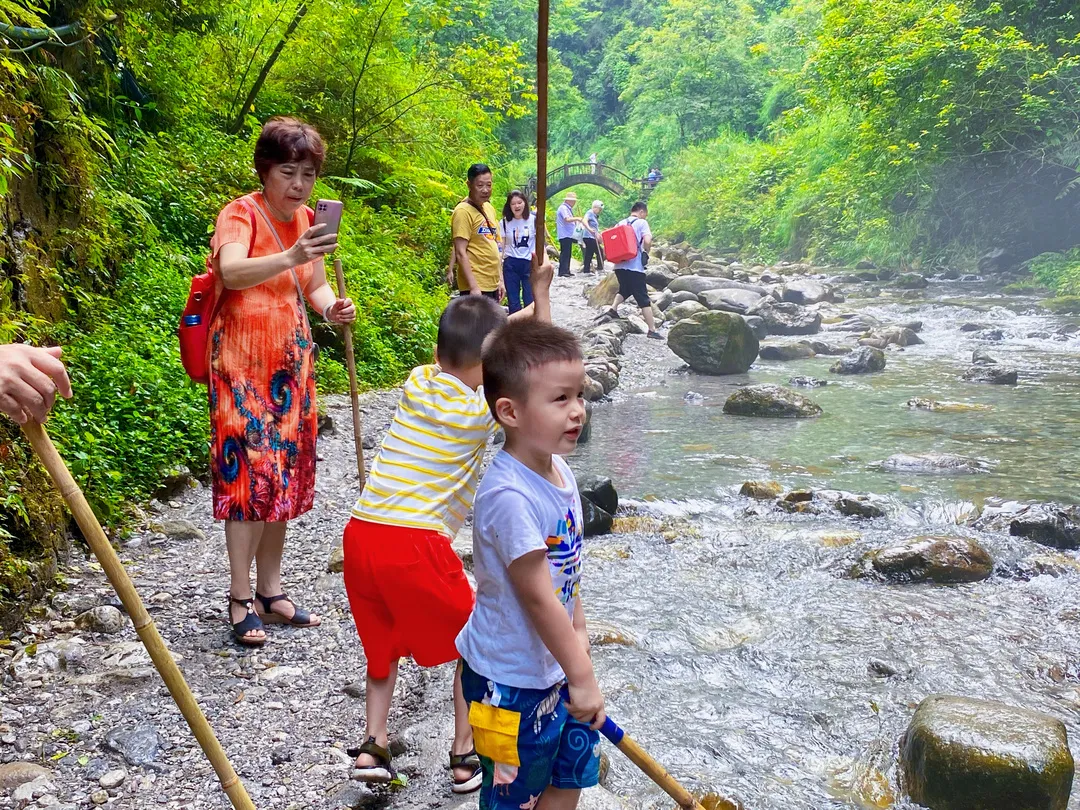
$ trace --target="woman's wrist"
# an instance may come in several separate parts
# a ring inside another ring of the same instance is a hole
[[[330,322],[331,320],[329,316],[330,311],[336,302],[336,300],[332,300],[323,308],[322,312],[322,316],[325,321]]]

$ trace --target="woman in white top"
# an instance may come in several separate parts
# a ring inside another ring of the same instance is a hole
[[[530,305],[533,301],[530,278],[536,243],[535,234],[535,215],[530,211],[525,194],[515,189],[508,196],[502,212],[500,227],[503,249],[503,277],[509,303],[509,312],[512,314]]]

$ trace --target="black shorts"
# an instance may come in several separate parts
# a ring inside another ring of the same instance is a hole
[[[497,290],[493,291],[482,291],[482,295],[495,301],[501,304],[501,299]],[[463,297],[470,295],[470,290],[458,290],[458,296]]]
[[[639,307],[643,308],[651,306],[651,301],[648,294],[645,273],[623,268],[615,268],[616,276],[619,282],[619,295],[628,300],[633,298]]]

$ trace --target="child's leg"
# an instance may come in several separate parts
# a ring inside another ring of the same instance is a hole
[[[462,686],[462,664],[460,660],[456,666],[453,688],[453,695],[455,726],[454,737],[452,748],[452,754],[465,754],[473,749],[473,734],[469,719],[468,704],[464,697]]]
[[[581,793],[580,789],[563,789],[549,786],[542,794],[534,810],[576,810]]]
[[[365,739],[373,737],[378,745],[385,748],[388,744],[388,717],[398,673],[399,660],[394,660],[390,666],[390,673],[386,678],[376,679],[367,674],[365,699],[366,709],[366,726]],[[356,768],[372,767],[378,764],[372,755],[360,754],[356,761]]]

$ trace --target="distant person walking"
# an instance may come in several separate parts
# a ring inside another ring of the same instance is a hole
[[[483,295],[501,303],[505,295],[505,287],[501,270],[498,227],[496,223],[498,216],[490,202],[492,191],[492,171],[486,164],[478,163],[469,167],[467,174],[469,195],[455,207],[452,216],[452,232],[456,265],[456,279],[459,295]]]
[[[596,258],[597,274],[603,270],[603,260],[598,248],[600,231],[599,216],[603,210],[603,203],[599,200],[594,200],[591,207],[586,213],[584,218],[583,257],[585,274],[593,273],[591,266],[593,257]]]
[[[575,241],[574,236],[577,224],[582,222],[582,218],[574,215],[573,210],[578,198],[574,192],[568,192],[557,210],[556,217],[556,233],[560,248],[558,277],[569,277],[572,248]]]
[[[595,151],[590,156],[589,161],[591,165],[593,174],[597,173],[598,155]]]
[[[619,290],[612,307],[600,315],[598,320],[606,317],[619,318],[618,308],[625,300],[632,298],[641,309],[641,313],[647,325],[649,338],[662,339],[656,329],[651,302],[647,289],[644,258],[652,244],[652,233],[647,221],[648,208],[645,202],[639,201],[633,205],[629,218],[621,223],[630,225],[636,234],[638,243],[638,253],[631,259],[616,263],[615,270],[619,284]]]
[[[533,303],[530,274],[536,247],[535,216],[529,208],[525,194],[516,190],[509,193],[503,209],[500,224],[503,253],[503,277],[509,304],[509,312],[512,314]]]

